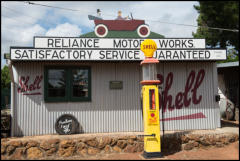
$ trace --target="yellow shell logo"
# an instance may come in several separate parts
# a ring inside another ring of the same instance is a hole
[[[144,53],[145,57],[152,58],[155,51],[156,51],[157,47],[157,46],[154,40],[150,39],[148,39],[144,40],[141,44],[141,49],[140,47],[141,51],[145,52]]]

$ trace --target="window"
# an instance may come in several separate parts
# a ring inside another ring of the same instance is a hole
[[[71,75],[72,79],[71,84],[72,93],[71,91],[72,100],[79,100],[79,98],[83,99],[87,99],[89,96],[89,91],[90,93],[89,86],[90,88],[89,81],[89,69],[72,69],[71,72],[72,73]]]
[[[44,74],[44,98],[46,102],[65,102],[84,101],[91,101],[91,71],[89,67],[80,67],[76,66],[78,67],[45,67]]]
[[[66,95],[66,90],[65,92],[66,86],[66,71],[62,69],[52,69],[48,71],[48,96],[51,97],[65,97]]]

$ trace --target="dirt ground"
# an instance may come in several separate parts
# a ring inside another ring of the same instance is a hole
[[[163,158],[154,158],[149,160],[199,160],[239,160],[239,141],[236,142],[232,143],[224,147],[219,148],[215,147],[211,147],[206,149],[201,149],[186,151],[181,151],[170,155],[164,154]],[[67,158],[46,158],[44,159],[70,160],[144,160],[146,159],[142,157],[141,153],[127,153],[121,154],[114,153],[110,154],[103,154],[96,156],[89,157],[85,158],[78,156]]]

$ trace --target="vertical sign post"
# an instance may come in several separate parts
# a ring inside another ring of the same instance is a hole
[[[146,39],[145,41],[141,43],[141,50],[144,52],[145,58],[141,63],[143,71],[143,79],[141,82],[142,86],[143,108],[144,132],[144,151],[143,156],[146,158],[158,157],[162,157],[161,152],[160,132],[159,111],[159,103],[158,84],[160,84],[160,82],[156,77],[157,75],[156,64],[160,62],[158,60],[153,58],[153,55],[157,48],[156,42],[150,39]]]

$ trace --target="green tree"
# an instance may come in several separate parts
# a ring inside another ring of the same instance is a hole
[[[234,49],[228,49],[227,60],[219,61],[216,63],[221,63],[232,62],[239,61],[239,57],[238,52]]]
[[[199,1],[199,6],[197,5],[193,7],[198,11],[199,15],[198,20],[197,18],[198,26],[199,26],[196,32],[197,33],[193,33],[193,37],[196,38],[205,38],[206,40],[206,44],[212,47],[215,47],[220,46],[221,48],[225,48],[228,46],[234,46],[237,51],[237,55],[239,51],[239,32],[235,32],[222,30],[218,30],[206,28],[207,27],[213,27],[229,29],[238,29],[239,27],[239,2],[237,1]]]
[[[4,89],[5,88],[10,89],[10,85],[11,83],[9,70],[7,66],[5,65],[1,71],[1,88]]]

